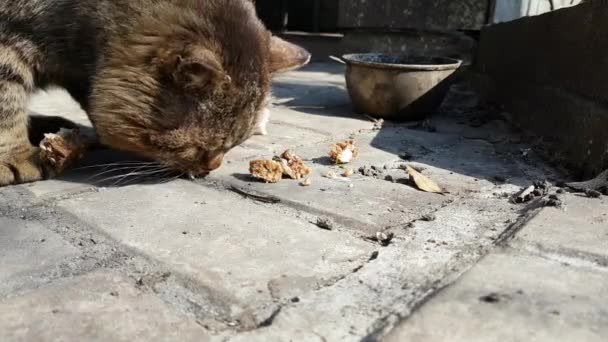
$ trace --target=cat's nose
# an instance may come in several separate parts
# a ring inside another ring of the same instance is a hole
[[[223,161],[224,155],[223,153],[219,153],[211,156],[207,158],[203,161],[202,166],[205,170],[212,171],[218,169],[221,165]]]

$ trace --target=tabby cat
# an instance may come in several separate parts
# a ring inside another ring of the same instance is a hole
[[[1,0],[0,5],[0,186],[35,181],[46,177],[37,149],[28,140],[28,126],[32,126],[27,115],[28,99],[34,91],[52,85],[64,87],[87,112],[102,143],[110,147],[131,152],[156,161],[175,170],[194,175],[204,175],[220,166],[225,153],[263,128],[266,120],[271,74],[303,66],[311,56],[303,49],[271,35],[258,18],[250,0]]]

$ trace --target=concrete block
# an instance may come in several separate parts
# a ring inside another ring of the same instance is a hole
[[[603,341],[608,333],[608,312],[605,308],[608,304],[608,273],[604,270],[577,268],[541,258],[508,253],[497,253],[488,256],[453,285],[443,290],[394,330],[384,341],[388,342],[415,341],[520,341],[524,340],[547,341]]]
[[[537,250],[543,253],[549,253],[553,255],[585,259],[608,267],[608,198],[594,199],[588,198],[575,194],[568,194],[560,197],[565,209],[549,207],[545,208],[524,227],[512,244],[519,248]]]
[[[594,176],[608,167],[608,110],[606,106],[608,90],[604,75],[608,72],[608,60],[605,47],[608,41],[602,30],[608,21],[608,5],[601,1],[594,1],[540,15],[486,27],[483,31],[477,57],[476,70],[490,79],[479,83],[493,84],[494,91],[490,100],[501,102],[512,115],[514,122],[534,135],[543,137],[551,150],[550,155],[558,164],[566,164],[586,177]],[[581,25],[570,25],[575,22]]]
[[[208,341],[207,332],[192,319],[173,311],[164,305],[162,301],[151,294],[143,292],[136,288],[135,281],[110,271],[100,271],[75,278],[59,280],[43,288],[38,289],[22,296],[0,301],[0,340],[13,342],[48,341]]]
[[[0,296],[6,295],[5,287],[9,287],[27,283],[30,275],[36,272],[43,272],[61,263],[82,255],[80,251],[66,242],[62,237],[51,231],[44,228],[40,223],[31,221],[0,218]]]
[[[306,277],[312,279],[303,288],[309,291],[322,284],[351,271],[365,261],[371,253],[372,245],[344,234],[322,230],[305,220],[297,218],[288,210],[273,208],[244,200],[239,195],[203,187],[187,181],[178,181],[167,184],[148,186],[139,185],[107,190],[60,202],[60,206],[122,243],[200,281],[202,285],[224,294],[249,307],[255,307],[267,303],[273,299],[268,285],[279,279],[293,277]],[[283,292],[292,297],[296,291],[272,291],[275,297]]]

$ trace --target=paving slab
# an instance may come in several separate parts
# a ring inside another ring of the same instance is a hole
[[[375,340],[376,333],[389,329],[403,317],[409,315],[420,303],[422,299],[453,280],[453,276],[458,274],[483,255],[504,228],[504,222],[518,215],[502,205],[500,201],[479,199],[446,207],[439,210],[434,221],[418,221],[411,227],[394,231],[396,235],[392,244],[387,247],[378,247],[376,255],[360,269],[354,272],[332,286],[302,295],[297,303],[286,303],[270,325],[251,332],[221,335],[217,340],[240,341],[348,341]]]
[[[284,180],[277,184],[267,184],[257,181],[248,175],[248,159],[232,162],[210,176],[237,187],[279,198],[284,201],[315,213],[334,215],[342,225],[367,233],[406,224],[420,218],[461,197],[472,196],[491,197],[497,194],[516,192],[520,187],[509,182],[502,184],[494,179],[500,175],[509,174],[520,180],[522,175],[515,176],[509,165],[496,155],[493,146],[485,142],[470,142],[454,135],[443,135],[417,131],[398,126],[353,135],[360,148],[359,156],[353,163],[340,167],[333,165],[327,156],[333,141],[293,148],[313,169],[311,187],[302,187],[298,181]],[[407,184],[408,175],[400,167],[410,163],[399,156],[408,155],[414,166],[423,169],[423,173],[438,182],[449,194],[441,195],[422,192]],[[271,159],[274,154],[251,150],[251,159]],[[377,176],[371,177],[359,173],[360,167],[373,168]],[[355,175],[345,178],[339,176],[347,169],[355,170]],[[334,180],[326,177],[329,171],[337,176]]]
[[[357,238],[335,232],[321,230],[304,218],[299,218],[291,212],[244,200],[238,195],[226,191],[203,187],[187,181],[178,181],[167,184],[144,186],[130,186],[93,193],[60,202],[61,207],[109,235],[121,243],[138,250],[196,279],[205,286],[230,298],[244,309],[261,307],[275,300],[287,300],[301,292],[313,291],[343,276],[364,263],[370,256],[374,248],[372,244]],[[297,283],[295,289],[286,289],[293,283]]]
[[[208,341],[206,331],[191,318],[174,311],[153,295],[140,291],[136,286],[135,281],[111,271],[100,271],[75,278],[59,280],[50,285],[18,297],[0,301],[0,340],[13,342],[24,341],[191,341]]]
[[[505,252],[492,254],[485,258],[454,285],[443,290],[405,321],[383,340],[387,342],[416,341],[556,341],[604,341],[608,333],[608,270],[580,268],[533,256]]]
[[[276,99],[275,103],[279,103],[284,106],[303,107],[335,107],[351,103],[346,88],[344,75],[345,67],[336,63],[315,63],[307,66],[297,72],[287,73],[274,77],[273,84],[273,95]]]
[[[42,272],[80,256],[81,252],[72,246],[60,236],[53,232],[44,228],[39,222],[4,218],[0,217],[0,297],[8,295],[7,291],[16,284],[28,279],[33,273]]]
[[[573,258],[590,261],[608,267],[608,197],[605,196],[599,199],[589,198],[580,194],[565,194],[559,197],[563,204],[563,208],[548,207],[543,209],[534,219],[529,222],[512,243],[514,247],[550,254],[556,257]]]

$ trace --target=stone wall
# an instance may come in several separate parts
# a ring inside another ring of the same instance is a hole
[[[372,1],[366,0],[340,0],[338,25],[342,28],[351,29],[385,29],[392,30],[409,29],[436,30],[440,31],[465,29],[470,30],[480,29],[486,22],[489,0],[388,0],[381,1],[377,0]]]
[[[545,138],[554,149],[552,155],[562,155],[562,162],[586,174],[596,173],[608,166],[608,57],[608,5],[607,1],[595,0],[573,7],[555,11],[542,15],[490,26],[483,30],[477,60],[476,70],[495,87],[482,86],[484,90],[493,89],[488,95],[504,104],[513,115],[515,121],[525,129]]]

